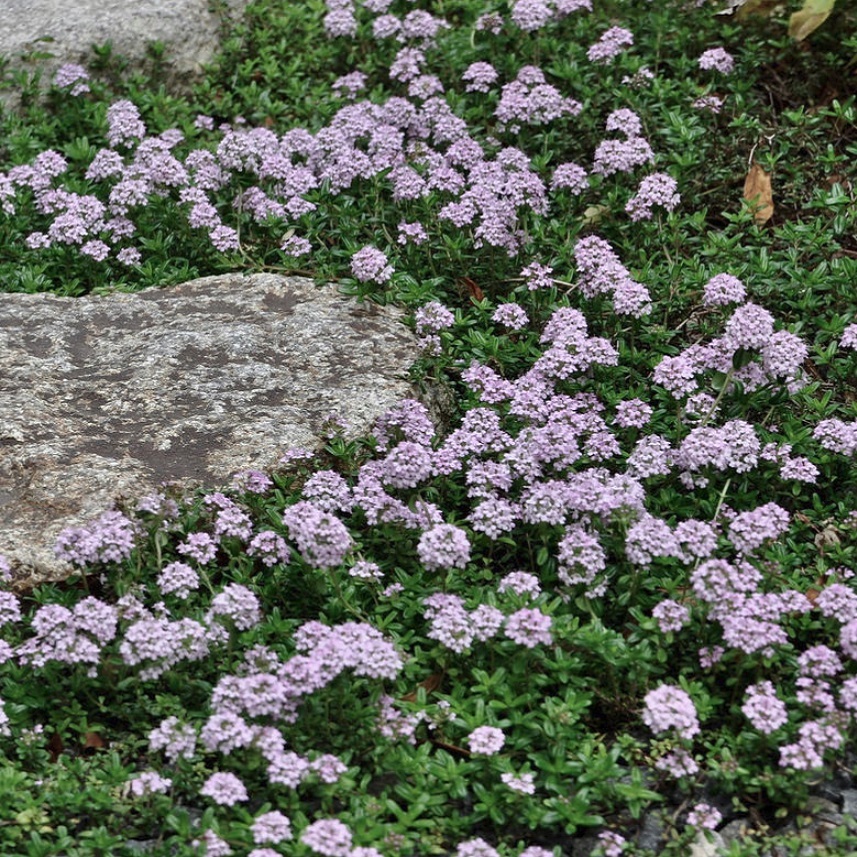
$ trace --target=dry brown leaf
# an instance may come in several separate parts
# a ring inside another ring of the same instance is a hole
[[[737,10],[735,16],[737,20],[744,20],[752,16],[768,16],[778,7],[782,5],[782,0],[746,0],[746,2],[738,2],[735,7]]]
[[[463,275],[459,280],[463,286],[467,289],[468,293],[472,300],[478,302],[484,300],[485,295],[483,291],[477,283],[472,279]]]
[[[98,733],[90,731],[85,733],[83,747],[84,750],[94,750],[101,749],[106,747],[106,743]]]
[[[434,673],[426,679],[418,684],[418,688],[423,687],[428,695],[436,690],[443,683],[444,673]],[[402,701],[414,702],[418,697],[418,692],[414,691],[401,697]]]
[[[760,225],[766,223],[772,216],[774,211],[771,178],[758,163],[753,163],[745,180],[743,192],[743,197],[753,209],[753,216],[756,223]]]
[[[49,739],[47,747],[52,763],[56,763],[59,757],[64,751],[64,745],[61,737],[58,732],[54,732]]]
[[[789,35],[796,40],[800,41],[806,38],[827,20],[833,10],[835,0],[805,0],[803,8],[791,15],[789,23]]]

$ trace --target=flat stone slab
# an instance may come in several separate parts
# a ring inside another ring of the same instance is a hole
[[[50,72],[68,61],[85,65],[93,58],[92,46],[111,42],[115,53],[127,58],[133,66],[141,64],[151,43],[162,42],[166,48],[165,64],[172,78],[171,83],[180,87],[201,71],[203,65],[212,62],[218,48],[221,24],[220,17],[212,11],[209,0],[3,0],[0,18],[0,55],[8,58],[14,67],[21,67],[32,52],[53,54],[53,59],[45,64]],[[249,0],[229,0],[225,7],[233,17],[243,11]]]
[[[52,549],[60,530],[84,524],[121,501],[139,498],[168,481],[184,489],[224,487],[242,469],[272,470],[290,447],[316,448],[332,413],[344,418],[352,435],[368,431],[378,416],[401,399],[415,394],[406,376],[420,349],[396,309],[360,302],[340,294],[334,286],[317,287],[311,280],[266,274],[205,277],[176,287],[123,294],[67,298],[38,294],[0,294],[0,554],[10,559],[15,577],[31,582],[66,577],[71,568],[55,559]]]

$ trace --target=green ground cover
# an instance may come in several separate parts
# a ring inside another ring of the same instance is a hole
[[[161,287],[233,269],[306,273],[364,299],[401,305],[424,347],[411,375],[417,392],[441,384],[455,404],[444,426],[433,426],[416,398],[389,412],[371,437],[354,438],[334,423],[316,452],[287,450],[277,473],[247,473],[184,502],[160,494],[62,535],[57,550],[79,570],[67,583],[1,595],[0,854],[77,857],[139,854],[520,857],[569,854],[591,833],[596,854],[640,854],[641,819],[663,810],[663,853],[686,854],[692,840],[736,817],[749,818],[758,834],[730,847],[731,856],[763,854],[774,828],[800,815],[814,784],[851,773],[857,704],[857,314],[855,8],[845,2],[803,43],[788,39],[787,10],[739,22],[707,4],[565,0],[289,3],[257,0],[191,97],[168,94],[158,50],[144,72],[132,73],[105,47],[88,70],[67,67],[42,98],[37,73],[4,71],[3,87],[21,97],[0,114],[0,291],[70,295]],[[855,850],[857,835],[844,825],[824,854]],[[792,854],[805,844],[798,831],[778,840]]]

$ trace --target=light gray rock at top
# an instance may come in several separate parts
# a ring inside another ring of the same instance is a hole
[[[419,351],[414,334],[402,323],[399,311],[342,296],[334,286],[316,287],[312,280],[267,274],[206,277],[173,288],[78,298],[0,293],[0,554],[11,559],[17,587],[67,576],[69,568],[55,559],[52,548],[61,529],[86,523],[121,500],[131,501],[169,481],[184,489],[225,487],[236,472],[249,468],[270,470],[291,446],[316,447],[331,413],[343,417],[352,435],[369,430],[376,418],[398,401],[416,393],[405,378]]]
[[[0,55],[8,58],[14,67],[21,67],[26,57],[34,51],[54,55],[46,65],[51,72],[67,61],[85,65],[93,58],[92,47],[111,42],[114,52],[129,60],[133,67],[145,58],[148,46],[154,42],[162,42],[166,48],[165,63],[173,85],[180,87],[200,72],[203,65],[212,61],[218,48],[221,18],[211,10],[210,0],[2,0],[0,11]],[[225,5],[226,13],[234,18],[243,12],[249,0],[229,0]]]

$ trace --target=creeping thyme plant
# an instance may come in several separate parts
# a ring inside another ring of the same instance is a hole
[[[3,67],[4,90],[15,96],[0,117],[0,289],[73,295],[164,286],[224,270],[275,271],[332,280],[357,299],[403,306],[423,352],[412,372],[415,394],[384,415],[367,437],[334,428],[313,450],[287,449],[273,472],[246,471],[191,498],[156,492],[60,535],[55,551],[76,570],[68,582],[16,593],[10,563],[2,558],[0,855],[417,856],[481,857],[643,853],[642,820],[660,816],[661,848],[676,855],[738,816],[760,833],[800,812],[813,785],[850,768],[857,710],[857,218],[857,109],[852,96],[855,10],[844,7],[802,47],[781,36],[780,21],[733,22],[707,3],[578,0],[411,2],[400,0],[256,1],[191,97],[168,95],[157,60],[135,77],[105,48],[90,67],[63,66],[50,81]],[[775,209],[768,220],[741,188],[753,163],[772,177]],[[424,405],[441,390],[449,405],[440,421]],[[758,854],[751,833],[730,854]]]

